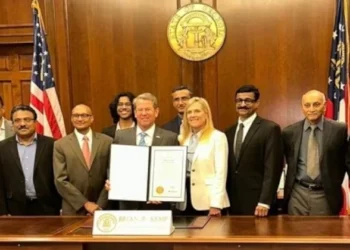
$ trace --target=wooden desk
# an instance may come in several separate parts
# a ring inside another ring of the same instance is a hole
[[[91,219],[87,217],[0,217],[0,250],[14,249],[39,250],[45,249],[56,250],[94,250],[98,249],[109,250],[115,249],[122,250],[197,250],[266,249],[309,249],[333,249],[350,249],[350,218],[346,217],[285,217],[280,216],[260,219],[252,217],[232,217],[212,218],[203,229],[178,229],[170,236],[91,236],[91,228],[85,227]]]

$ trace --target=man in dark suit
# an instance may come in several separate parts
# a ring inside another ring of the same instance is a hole
[[[37,115],[31,107],[26,105],[18,105],[13,108],[11,112],[11,117],[16,135],[5,140],[0,143],[0,215],[59,215],[61,199],[56,190],[54,183],[54,179],[52,162],[54,139],[45,136],[39,135],[35,132]]]
[[[135,115],[137,122],[137,126],[133,128],[117,131],[114,143],[118,144],[127,145],[154,146],[174,146],[178,145],[177,135],[175,133],[160,128],[155,125],[155,121],[159,113],[158,103],[156,97],[149,93],[145,93],[138,96],[134,99]],[[120,209],[144,209],[148,210],[161,209],[170,209],[170,204],[150,201],[146,203],[129,201],[119,201]]]
[[[236,110],[239,116],[238,122],[226,131],[229,147],[229,159],[227,183],[227,189],[231,205],[228,212],[232,215],[246,215],[267,216],[272,203],[274,201],[283,166],[283,157],[281,133],[280,127],[275,123],[257,116],[256,111],[259,105],[260,92],[254,85],[244,85],[237,90],[235,96],[236,106]]]
[[[288,166],[284,190],[286,205],[289,215],[338,215],[342,206],[342,191],[341,187],[344,177],[346,171],[349,171],[349,160],[346,167],[347,137],[347,129],[345,124],[334,121],[324,118],[324,114],[326,106],[326,102],[324,94],[316,90],[312,90],[303,95],[302,100],[302,107],[305,119],[289,126],[283,130],[283,140],[286,159]]]
[[[176,109],[178,113],[175,118],[172,119],[172,120],[165,124],[163,128],[167,130],[171,131],[177,134],[181,133],[180,132],[180,128],[182,123],[182,118],[187,104],[192,95],[192,93],[188,87],[182,85],[173,89],[172,94],[173,105],[175,109]]]
[[[83,103],[73,108],[71,120],[75,129],[74,132],[55,142],[54,149],[54,170],[56,187],[63,199],[62,210],[62,215],[91,215],[97,210],[106,208],[108,202],[107,193],[104,188],[104,183],[107,176],[107,171],[109,167],[110,149],[113,140],[106,135],[98,133],[92,131],[91,126],[94,120],[91,109]]]

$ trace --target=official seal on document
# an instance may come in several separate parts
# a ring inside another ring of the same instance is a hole
[[[164,192],[164,188],[162,186],[158,186],[156,189],[156,193],[158,194],[162,194]]]
[[[112,232],[114,228],[115,228],[117,224],[117,220],[115,216],[111,214],[104,214],[99,217],[97,222],[97,226],[101,232],[108,233],[108,232]]]
[[[176,54],[185,59],[192,61],[201,61],[210,58],[218,52],[222,46],[224,42],[226,34],[226,27],[223,19],[217,11],[208,5],[197,3],[193,3],[185,6],[179,9],[173,17],[168,25],[167,34],[169,44]]]

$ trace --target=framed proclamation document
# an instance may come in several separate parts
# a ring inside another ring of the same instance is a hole
[[[158,146],[152,146],[151,149],[151,153],[149,187],[148,200],[155,201],[183,202],[185,199],[185,187],[187,155],[187,147],[173,146],[162,147]]]
[[[142,201],[185,202],[185,186],[187,159],[187,146],[151,146],[153,147],[122,145],[112,144],[111,148],[110,171],[109,170],[110,190],[107,197],[111,200]]]

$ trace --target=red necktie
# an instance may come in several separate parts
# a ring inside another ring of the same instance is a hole
[[[82,151],[84,156],[85,161],[88,167],[89,169],[90,167],[90,150],[89,145],[88,141],[89,143],[89,138],[86,136],[84,136],[83,139]]]

